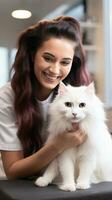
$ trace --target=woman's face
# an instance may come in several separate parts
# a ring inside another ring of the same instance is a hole
[[[65,79],[65,78],[69,73],[71,69],[74,53],[75,46],[74,42],[71,41],[67,39],[61,38],[50,38],[49,40],[45,41],[42,45],[38,50],[34,58],[34,72],[36,77],[38,81],[39,87],[39,92],[42,97],[40,95],[40,99],[42,99],[47,98],[47,97],[54,88],[58,85],[61,80]]]

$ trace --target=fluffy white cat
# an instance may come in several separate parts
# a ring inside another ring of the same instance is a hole
[[[52,140],[57,135],[69,130],[73,130],[72,123],[79,123],[79,128],[87,134],[87,138],[85,142],[79,146],[66,150],[61,154],[53,161],[49,165],[46,169],[42,177],[39,177],[35,182],[36,185],[42,187],[47,186],[48,184],[53,182],[56,177],[61,177],[61,181],[58,185],[59,188],[66,191],[74,191],[78,188],[79,189],[86,189],[90,187],[91,183],[96,182],[108,181],[112,181],[112,141],[111,136],[106,125],[105,120],[106,120],[103,105],[100,99],[96,96],[93,82],[88,86],[83,86],[77,87],[67,86],[67,91],[62,95],[57,95],[56,99],[52,102],[50,106],[49,111],[50,120],[48,130],[49,133],[48,140]]]

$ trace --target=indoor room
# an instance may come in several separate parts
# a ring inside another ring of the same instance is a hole
[[[74,18],[79,22],[81,30],[82,43],[84,48],[85,61],[86,66],[91,78],[91,81],[94,82],[95,89],[95,93],[103,103],[106,114],[106,124],[110,133],[112,133],[112,55],[112,15],[112,1],[110,0],[55,0],[57,1],[49,0],[0,0],[0,89],[6,84],[11,81],[13,75],[13,71],[11,71],[18,49],[17,43],[20,35],[23,31],[37,23],[41,20],[49,19],[50,20],[59,16],[68,16]],[[5,180],[6,176],[3,167],[0,155],[0,180]],[[99,196],[105,189],[105,184],[98,192]],[[65,194],[66,193],[58,195],[58,198],[66,199]],[[22,194],[20,195],[20,199],[18,199],[15,192],[13,198],[17,198],[18,200],[22,200]],[[75,199],[79,200],[80,194],[77,194]],[[39,200],[43,200],[48,198],[44,198],[40,196]],[[72,194],[70,197],[67,193],[69,199],[73,199]],[[20,11],[21,9],[22,13],[15,13],[15,11]],[[48,199],[54,199],[51,191],[51,197]],[[7,191],[11,194],[8,187]],[[86,197],[84,193],[84,199],[86,200]],[[108,188],[111,188],[111,186],[109,184]],[[97,199],[96,195],[94,199],[98,200]],[[24,10],[27,13],[23,13]],[[35,197],[31,199],[35,200]],[[112,199],[112,196],[109,198]],[[91,190],[89,194],[90,196]],[[27,186],[30,187],[30,185]],[[92,199],[92,197],[89,198]]]

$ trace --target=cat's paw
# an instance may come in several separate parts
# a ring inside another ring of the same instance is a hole
[[[66,191],[75,191],[76,189],[75,184],[63,184],[59,186],[59,189]]]
[[[38,180],[35,181],[35,185],[40,187],[44,187],[48,185],[49,184],[48,179],[47,181],[44,177],[40,177],[36,179]]]
[[[77,182],[76,187],[78,189],[86,189],[90,188],[90,184],[85,182]]]

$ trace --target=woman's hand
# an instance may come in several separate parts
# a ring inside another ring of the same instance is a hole
[[[79,130],[75,130],[77,131],[70,131],[66,133],[60,134],[54,138],[54,144],[59,151],[60,153],[64,151],[66,149],[78,146],[80,145],[86,140],[87,136],[85,133]]]

